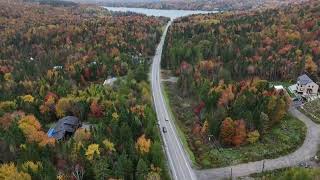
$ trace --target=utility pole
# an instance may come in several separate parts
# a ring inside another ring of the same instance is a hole
[[[262,174],[264,172],[265,164],[265,160],[263,160],[262,169]]]

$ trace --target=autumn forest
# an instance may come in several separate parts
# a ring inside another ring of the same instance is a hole
[[[112,12],[96,5],[80,4],[69,1],[25,0],[0,0],[0,179],[39,180],[94,179],[158,180],[171,178],[174,163],[170,162],[169,151],[165,141],[169,139],[171,146],[181,145],[184,149],[175,152],[183,161],[191,164],[190,171],[199,173],[204,169],[226,167],[243,163],[277,158],[292,153],[302,145],[309,132],[306,124],[293,114],[293,94],[284,89],[276,89],[275,85],[289,86],[295,83],[300,75],[305,74],[319,85],[320,79],[320,4],[317,0],[310,0],[306,3],[297,5],[295,0],[283,1],[268,1],[262,9],[258,1],[219,1],[209,4],[185,3],[183,9],[211,9],[217,6],[226,11],[217,13],[192,15],[174,19],[168,30],[165,28],[170,19],[165,17],[148,16],[131,12]],[[165,38],[161,60],[161,79],[149,72],[153,58],[160,60],[162,48],[157,48],[158,43],[162,45]],[[177,8],[181,2],[150,3],[140,3],[137,7]],[[164,104],[158,112],[154,88],[154,81],[161,83],[159,102]],[[315,176],[319,171],[306,171],[304,177]],[[316,101],[309,105],[314,113],[318,113]],[[283,6],[275,8],[273,2]],[[247,6],[259,8],[248,10]],[[159,112],[165,112],[159,119]],[[228,9],[237,9],[234,13]],[[188,158],[180,155],[186,153]]]
[[[156,123],[156,116],[151,107],[151,96],[146,73],[149,69],[150,59],[158,42],[167,19],[127,13],[111,13],[105,9],[89,5],[73,5],[65,7],[0,0],[0,139],[0,174],[0,178],[21,179],[127,179],[157,179],[162,178],[167,179],[167,170],[164,163],[164,158]],[[68,116],[77,116],[87,127],[77,129],[73,136],[62,141],[58,141],[52,137],[48,137],[47,132],[61,118]],[[117,82],[103,86],[104,80],[117,77]]]

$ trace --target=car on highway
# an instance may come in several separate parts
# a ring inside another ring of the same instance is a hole
[[[167,133],[167,131],[166,127],[163,127],[162,129],[163,133]]]
[[[165,119],[165,121],[170,121],[167,119]]]

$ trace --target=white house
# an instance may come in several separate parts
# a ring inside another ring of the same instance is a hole
[[[305,96],[312,95],[317,95],[319,86],[314,82],[305,74],[298,77],[297,82],[296,89],[297,93],[301,94]]]

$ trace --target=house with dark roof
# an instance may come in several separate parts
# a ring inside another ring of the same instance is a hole
[[[57,140],[61,140],[65,138],[73,135],[76,130],[80,127],[81,127],[81,123],[79,119],[77,117],[73,116],[66,116],[58,121],[55,126],[55,127],[50,129],[48,132],[48,137],[52,137],[56,139]]]
[[[301,94],[305,96],[312,95],[317,95],[318,91],[319,85],[318,85],[311,79],[305,74],[302,75],[297,78],[297,82],[296,89],[297,93]]]

